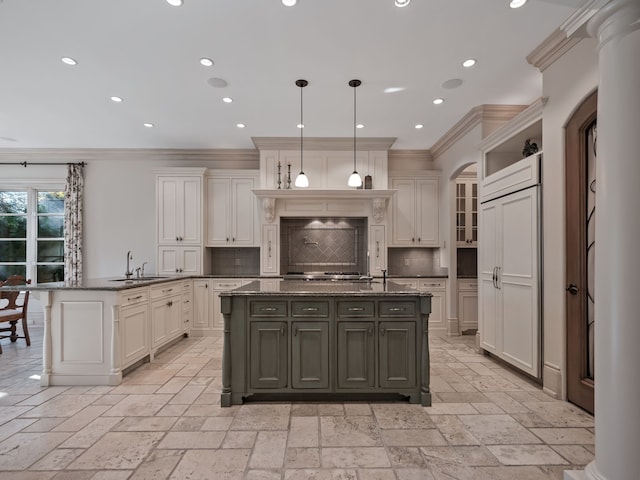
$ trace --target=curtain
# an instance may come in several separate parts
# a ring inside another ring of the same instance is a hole
[[[64,270],[65,282],[76,284],[82,282],[82,263],[83,211],[83,199],[84,183],[83,174],[84,166],[81,164],[68,164],[68,169],[65,190],[65,209],[64,230],[65,238],[64,242],[65,256],[65,266]]]

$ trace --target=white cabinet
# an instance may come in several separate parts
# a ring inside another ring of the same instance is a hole
[[[538,186],[540,157],[536,155],[513,164],[486,178],[482,185],[483,199],[481,206],[480,238],[478,255],[480,314],[479,318],[480,346],[532,376],[538,377],[540,372],[540,296],[539,277],[540,267]]]
[[[182,325],[184,333],[189,334],[193,318],[193,280],[187,280],[182,282],[182,293],[181,297],[182,305]]]
[[[435,334],[441,335],[445,335],[447,331],[446,296],[447,292],[447,280],[443,278],[391,278],[390,281],[426,292],[432,293],[431,306],[431,312],[429,315],[429,331]]]
[[[476,247],[478,238],[478,185],[476,179],[471,179],[459,178],[456,182],[456,242],[458,247]]]
[[[158,245],[200,245],[202,240],[202,176],[168,176],[158,175],[157,180],[157,209]]]
[[[416,176],[390,176],[391,188],[398,190],[392,201],[392,221],[391,246],[405,246],[428,247],[439,246],[439,212],[438,175],[424,176],[418,175]]]
[[[257,179],[257,174],[245,175],[238,174],[230,175],[220,175],[207,177],[207,227],[206,246],[256,246],[256,220],[257,200],[252,191],[255,187]]]
[[[194,246],[192,247],[182,247],[158,246],[158,274],[163,275],[200,275],[202,271],[202,248]]]
[[[182,286],[180,282],[172,282],[150,287],[151,305],[151,349],[155,352],[157,348],[178,337],[183,334],[184,330],[182,319]]]
[[[459,329],[461,333],[470,330],[476,330],[478,327],[478,284],[477,280],[466,280],[462,279],[458,281],[458,309]]]
[[[149,329],[150,327],[149,320],[148,287],[125,290],[119,294],[120,312],[120,332],[122,360],[121,367],[123,369],[142,359],[149,354],[150,342]]]
[[[193,281],[193,292],[194,302],[193,317],[192,334],[195,336],[203,336],[205,332],[210,331],[212,327],[213,295],[212,288],[213,279],[198,279]]]
[[[279,265],[279,250],[278,227],[276,224],[270,224],[262,226],[262,232],[261,265],[261,273],[264,275],[275,275],[278,273]]]
[[[232,279],[219,279],[213,282],[213,301],[212,324],[212,328],[215,330],[222,330],[224,326],[224,320],[221,311],[221,305],[219,293],[223,291],[229,291],[237,288],[249,282],[248,280]]]
[[[382,275],[382,270],[387,270],[386,254],[387,250],[386,246],[385,225],[374,225],[369,228],[369,236],[370,240],[369,245],[369,267],[371,275],[379,276]]]

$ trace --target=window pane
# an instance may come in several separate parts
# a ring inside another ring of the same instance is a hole
[[[17,275],[26,276],[26,265],[4,265],[0,264],[0,281],[6,280],[9,276],[13,275]]]
[[[64,237],[64,218],[61,216],[38,216],[38,229],[37,236],[40,238],[60,238]]]
[[[0,191],[0,213],[22,213],[26,214],[27,208],[27,192],[16,192]]]
[[[64,280],[64,269],[63,265],[38,265],[37,270],[37,283],[58,282]]]
[[[64,262],[64,241],[37,241],[37,262],[45,262],[49,263],[56,262]]]
[[[46,192],[38,191],[38,213],[57,213],[64,214],[64,192]]]
[[[24,239],[27,235],[26,231],[27,225],[27,221],[26,216],[0,216],[0,238],[20,238]]]
[[[7,240],[5,241],[0,241],[0,262],[6,263],[7,262],[26,262],[26,240]]]

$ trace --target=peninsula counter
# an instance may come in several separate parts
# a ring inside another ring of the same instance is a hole
[[[431,294],[391,282],[337,281],[257,280],[240,288],[220,294],[224,326],[222,407],[240,403],[249,398],[274,400],[365,399],[398,396],[408,397],[410,402],[431,406],[429,383],[428,317],[431,310]]]

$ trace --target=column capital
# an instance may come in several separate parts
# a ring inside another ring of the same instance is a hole
[[[611,40],[622,38],[632,32],[640,29],[640,0],[612,0],[601,6],[593,16],[589,20],[587,24],[587,30],[590,35],[598,40],[598,48],[600,48]]]

